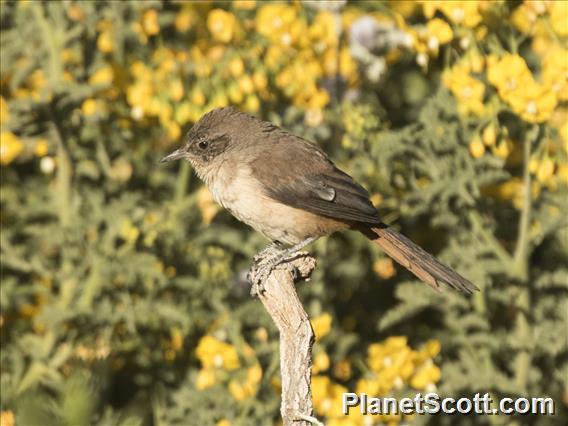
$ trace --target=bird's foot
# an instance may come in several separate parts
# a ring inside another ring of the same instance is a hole
[[[300,274],[295,266],[289,262],[295,259],[299,256],[308,254],[298,252],[308,244],[315,240],[315,238],[309,238],[290,248],[283,249],[279,243],[273,243],[264,249],[253,258],[253,263],[247,277],[251,285],[251,296],[258,296],[265,292],[264,284],[273,270],[282,267],[289,270],[293,275],[295,282],[300,276]]]
[[[302,277],[297,267],[293,264],[289,262],[296,259],[301,255],[308,255],[307,251],[300,253],[296,253],[292,256],[281,259],[278,257],[266,258],[260,261],[254,262],[249,271],[247,277],[251,285],[250,293],[252,297],[256,297],[265,292],[264,284],[273,270],[280,269],[284,269],[289,271],[292,275],[294,281],[296,281]]]
[[[253,256],[253,263],[262,263],[265,259],[276,256],[283,251],[279,242],[273,242],[260,251],[260,252]]]
[[[256,262],[254,262],[249,271],[247,277],[251,285],[250,295],[253,297],[258,297],[265,292],[265,288],[264,284],[272,270],[266,267],[267,265]]]

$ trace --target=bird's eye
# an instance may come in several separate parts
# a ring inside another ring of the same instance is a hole
[[[198,144],[199,148],[202,149],[206,149],[208,145],[208,142],[206,141],[200,141]]]

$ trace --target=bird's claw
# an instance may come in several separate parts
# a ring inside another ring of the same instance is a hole
[[[250,295],[253,297],[258,297],[265,292],[265,288],[264,284],[270,274],[271,270],[266,267],[268,265],[262,265],[255,262],[252,266],[248,274],[248,279],[251,285]]]
[[[295,283],[300,277],[300,273],[297,267],[288,262],[295,257],[293,256],[289,258],[279,259],[273,256],[266,256],[267,253],[261,252],[253,258],[254,261],[247,275],[247,278],[251,285],[250,295],[255,298],[265,292],[265,288],[264,284],[273,270],[278,269],[286,269],[291,273]]]
[[[261,263],[268,259],[276,257],[281,251],[276,243],[274,243],[269,245],[262,250],[260,252],[253,256],[253,262],[256,263]]]

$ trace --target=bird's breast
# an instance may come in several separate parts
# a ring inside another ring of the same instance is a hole
[[[248,167],[239,166],[231,167],[227,163],[212,176],[206,182],[215,200],[237,218],[272,240],[294,245],[310,237],[316,237],[349,227],[347,223],[318,215],[286,205],[271,198],[265,193],[262,182],[252,175],[252,170]]]

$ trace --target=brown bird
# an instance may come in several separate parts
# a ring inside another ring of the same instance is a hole
[[[203,116],[186,135],[184,145],[163,158],[161,162],[183,159],[189,161],[199,177],[206,183],[216,201],[240,220],[268,237],[274,243],[254,258],[260,262],[261,277],[253,285],[253,293],[262,291],[262,281],[275,266],[293,257],[299,250],[319,237],[341,230],[350,229],[358,230],[378,245],[391,257],[434,289],[439,290],[441,281],[457,290],[468,293],[478,290],[476,286],[404,236],[382,222],[375,207],[370,202],[368,192],[347,174],[336,167],[323,150],[303,138],[293,135],[270,122],[266,122],[230,107],[214,109]]]

